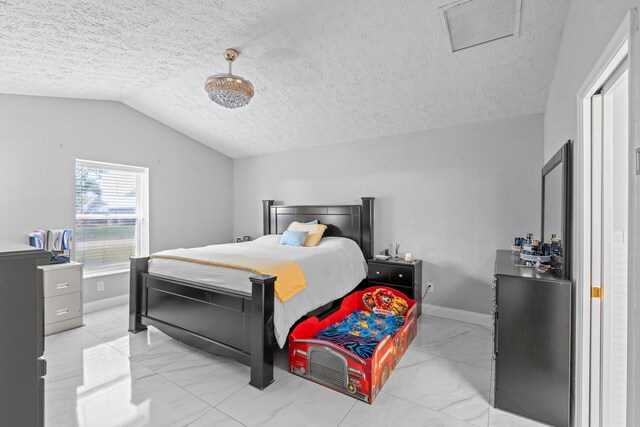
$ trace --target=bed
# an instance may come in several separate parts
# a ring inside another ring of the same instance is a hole
[[[214,246],[231,252],[241,250],[270,251],[276,256],[290,256],[290,249],[277,246],[278,236],[294,221],[303,222],[316,219],[328,226],[320,245],[315,248],[302,248],[305,252],[294,260],[302,266],[309,286],[284,303],[274,299],[275,276],[253,275],[246,271],[182,262],[176,260],[145,257],[131,257],[130,284],[129,332],[135,333],[145,330],[147,326],[152,325],[177,340],[204,351],[231,357],[251,367],[250,384],[262,390],[273,382],[273,361],[274,343],[285,344],[290,327],[308,316],[326,316],[338,308],[342,297],[355,289],[366,276],[365,266],[362,261],[370,258],[373,250],[373,198],[366,197],[357,205],[280,206],[269,200],[263,201],[263,237],[253,242]],[[329,281],[330,289],[320,286]],[[362,253],[354,254],[354,246]],[[197,249],[207,252],[207,247]],[[323,280],[323,271],[328,280]]]

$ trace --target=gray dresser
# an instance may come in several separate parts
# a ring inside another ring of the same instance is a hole
[[[44,410],[44,376],[46,372],[46,363],[42,356],[44,351],[43,288],[38,276],[38,265],[49,264],[50,254],[45,251],[24,245],[0,242],[0,426],[23,427],[43,426]]]
[[[541,273],[530,267],[519,266],[519,257],[510,251],[498,250],[496,256],[495,287],[496,296],[494,348],[495,356],[495,382],[494,407],[555,426],[570,426],[570,418],[572,335],[571,282],[553,271]]]

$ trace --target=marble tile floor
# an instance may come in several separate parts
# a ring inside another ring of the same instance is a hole
[[[84,327],[47,337],[45,343],[48,372],[45,378],[45,425],[49,427],[153,426],[221,426],[379,426],[388,425],[450,427],[535,427],[541,424],[492,408],[489,403],[492,384],[491,331],[481,326],[425,315],[420,318],[418,335],[373,404],[369,405],[287,373],[287,352],[278,350],[276,357],[275,383],[262,392],[248,385],[249,368],[232,360],[201,352],[175,341],[154,328],[135,335],[127,333],[128,306],[120,306],[86,315]]]

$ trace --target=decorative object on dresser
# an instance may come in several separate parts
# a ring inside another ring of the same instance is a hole
[[[377,258],[368,260],[368,274],[367,281],[370,283],[366,286],[384,285],[398,290],[417,302],[417,313],[419,317],[422,312],[422,260],[416,259],[408,262],[401,258],[392,258],[394,257],[385,260]]]
[[[0,242],[0,340],[2,344],[0,370],[0,378],[2,382],[0,389],[0,426],[44,426],[44,377],[46,373],[46,362],[43,357],[44,349],[43,302],[42,284],[39,280],[37,266],[50,263],[51,253],[34,247],[6,242]]]
[[[44,286],[44,309],[45,335],[48,335],[83,326],[82,289],[83,272],[82,263],[73,262],[40,266],[38,273]]]
[[[570,426],[572,316],[571,305],[572,283],[553,270],[543,274],[531,268],[521,268],[518,254],[514,254],[509,250],[498,250],[496,254],[494,327],[495,390],[494,407],[556,426]]]

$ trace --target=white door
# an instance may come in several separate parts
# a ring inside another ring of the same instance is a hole
[[[616,427],[626,425],[627,369],[628,244],[629,156],[629,110],[628,65],[625,59],[591,100],[592,145],[591,156],[591,284],[592,288],[591,317],[591,371],[590,426]]]

